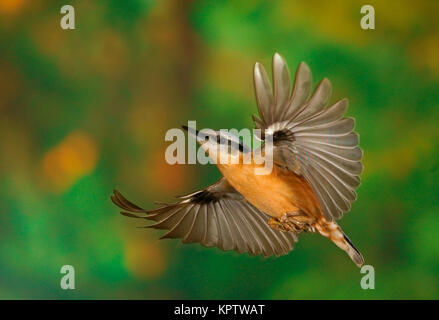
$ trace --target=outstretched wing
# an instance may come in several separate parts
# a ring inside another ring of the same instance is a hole
[[[287,168],[305,177],[310,184],[317,196],[326,219],[331,220],[341,218],[344,213],[350,210],[351,205],[356,199],[356,189],[360,183],[359,176],[362,170],[362,151],[359,147],[358,133],[353,132],[355,124],[354,119],[343,117],[349,104],[345,98],[326,108],[331,94],[331,85],[328,79],[323,79],[318,85],[310,98],[311,84],[311,73],[307,65],[303,62],[299,64],[296,74],[292,94],[288,69],[284,60],[277,52],[273,58],[273,94],[266,72],[261,64],[256,63],[254,70],[254,78],[257,102],[260,119],[254,116],[256,127],[262,130],[265,135],[273,134],[274,153],[273,157],[276,164]]]
[[[297,234],[274,230],[267,224],[268,216],[260,211],[252,205],[228,183],[226,179],[222,178],[217,182],[203,190],[181,197],[179,202],[172,204],[165,204],[156,210],[145,210],[133,204],[124,198],[116,189],[110,199],[123,210],[122,214],[130,217],[141,218],[156,221],[156,223],[147,227],[170,230],[161,237],[164,238],[181,238],[183,243],[189,243],[198,242],[204,246],[209,247],[215,246],[223,250],[235,250],[241,253],[247,252],[251,255],[278,256],[292,251],[294,241],[297,241]]]

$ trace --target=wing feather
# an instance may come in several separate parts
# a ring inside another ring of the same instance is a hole
[[[119,192],[115,191],[111,198],[113,202],[125,211],[121,212],[127,216],[156,221],[148,227],[152,228],[168,230],[161,238],[181,238],[183,243],[190,243],[197,242],[207,247],[215,246],[223,250],[235,250],[240,253],[247,252],[251,255],[259,255],[268,256],[286,254],[293,249],[293,243],[298,240],[294,233],[286,233],[272,229],[267,222],[268,216],[257,209],[252,205],[229,184],[226,179],[222,178],[216,183],[203,190],[198,191],[186,196],[179,197],[181,201],[171,204],[167,204],[154,210],[145,210],[133,204],[124,198]]]
[[[280,120],[282,116],[283,107],[288,101],[290,97],[290,90],[291,90],[289,74],[286,64],[284,60],[280,55],[276,53],[273,57],[273,67],[274,89],[274,101],[272,114],[271,121],[275,122]]]
[[[205,206],[197,206],[199,207],[195,207],[193,213],[190,215],[193,216],[191,225],[185,236],[182,238],[182,242],[185,243],[201,242],[203,239],[205,228],[205,223],[203,219],[204,217],[202,213],[202,211]]]
[[[226,204],[227,203],[227,199],[225,199],[223,203],[220,203],[221,206],[227,208],[227,212],[231,215],[229,215],[231,221],[231,225],[234,230],[236,245],[236,250],[240,253],[248,252],[251,253],[255,252],[255,249],[250,245],[251,241],[246,241],[246,239],[251,239],[251,234],[249,238],[249,236],[248,232],[246,233],[242,230],[246,228],[241,222],[235,214],[230,214],[230,210]],[[249,242],[248,244],[246,243]]]
[[[227,222],[227,225],[231,239],[232,247],[229,249],[224,249],[227,250],[234,250],[238,247],[237,243],[239,242],[240,235],[239,237],[239,232],[236,226],[233,222],[232,214],[233,214],[227,207],[224,211],[224,203],[225,202],[218,202],[218,207],[219,205],[222,209],[223,208],[222,212],[224,213],[224,217]]]
[[[309,97],[311,90],[312,80],[311,76],[311,72],[309,68],[305,63],[301,62],[298,67],[295,78],[294,86],[292,96],[290,101],[287,105],[283,114],[285,119],[292,119],[300,112],[301,108]]]
[[[185,237],[186,233],[186,231],[191,225],[193,218],[192,214],[191,216],[191,210],[192,212],[194,206],[189,206],[182,210],[180,215],[176,216],[176,218],[177,222],[169,229],[169,231],[162,236],[161,239],[168,238],[181,238]]]
[[[213,203],[208,203],[207,205],[206,212],[208,220],[206,233],[204,242],[203,243],[206,247],[210,247],[214,246],[219,243],[220,233],[219,227],[218,224],[218,219],[215,212],[213,207]]]
[[[348,107],[347,99],[340,100],[331,106],[327,107],[331,94],[331,82],[325,78],[317,86],[314,92],[309,99],[311,88],[311,72],[305,63],[300,63],[297,69],[292,94],[289,100],[285,98],[289,93],[290,82],[285,61],[279,54],[275,54],[273,61],[273,77],[274,91],[269,98],[270,85],[266,74],[261,64],[256,64],[255,71],[259,78],[255,77],[256,92],[261,96],[263,87],[263,99],[257,97],[259,114],[261,119],[254,117],[256,127],[266,129],[260,138],[273,134],[274,149],[273,158],[275,164],[303,176],[309,183],[316,194],[325,217],[329,220],[338,219],[346,212],[350,210],[352,202],[356,200],[356,190],[360,183],[360,177],[363,167],[361,162],[363,153],[359,146],[358,134],[354,132],[355,119],[343,117]]]
[[[300,123],[302,121],[311,117],[315,115],[321,111],[325,108],[329,100],[331,93],[331,84],[329,80],[325,78],[320,82],[308,103],[304,104],[304,106],[302,110],[294,120],[294,122]]]
[[[237,207],[239,203],[232,203],[226,198],[222,204],[226,207],[232,219],[235,219],[237,228],[239,226],[240,231],[242,232],[242,236],[246,239],[247,243],[248,251],[251,255],[255,255],[257,251],[265,254],[264,250],[259,246],[258,241],[253,232],[251,225],[249,225],[247,218],[248,215],[242,215],[237,213],[240,212],[239,208],[233,208],[234,206]]]
[[[272,120],[271,113],[270,109],[273,103],[273,99],[271,91],[271,87],[268,78],[267,74],[264,68],[261,64],[257,63],[255,66],[254,70],[255,92],[256,90],[257,103],[259,111],[260,116],[263,122],[268,122]]]
[[[269,249],[271,245],[265,241],[264,240],[265,235],[260,233],[257,227],[254,222],[251,212],[251,210],[248,210],[249,214],[245,215],[242,215],[242,218],[245,219],[245,223],[248,227],[252,236],[253,239],[252,239],[255,246],[255,252],[261,252],[265,256],[269,256],[273,254],[273,252],[269,253]],[[238,210],[242,212],[242,208],[239,202],[236,205]]]

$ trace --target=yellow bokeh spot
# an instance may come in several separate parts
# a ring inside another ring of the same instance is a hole
[[[411,55],[413,59],[413,63],[418,67],[425,68],[425,67],[433,71],[434,75],[439,75],[439,59],[438,55],[439,49],[439,31],[437,31],[430,35],[423,37],[419,38],[411,44],[410,51],[411,49]]]
[[[417,167],[424,157],[429,156],[433,151],[433,141],[436,141],[439,133],[437,130],[431,130],[431,126],[425,124],[425,122],[421,124],[416,124],[410,123],[411,129],[407,129],[407,124],[402,125],[401,128],[405,128],[404,139],[397,142],[390,143],[382,150],[378,150],[365,153],[364,162],[365,170],[365,174],[370,174],[374,172],[384,172],[390,174],[392,178],[402,180],[412,173],[415,167]]]
[[[146,241],[143,237],[136,237],[132,238],[129,238],[125,245],[125,268],[136,277],[142,279],[148,279],[161,276],[166,269],[167,264],[166,253],[162,244],[156,240],[151,239]]]
[[[61,143],[57,145],[47,152],[42,161],[42,167],[43,173],[48,182],[49,187],[55,191],[61,192],[69,188],[76,180],[89,173],[95,168],[97,161],[98,154],[96,144],[92,138],[84,132],[76,131],[67,136]]]

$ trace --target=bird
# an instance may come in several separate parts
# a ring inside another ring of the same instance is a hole
[[[272,64],[273,86],[262,64],[256,62],[253,76],[256,100],[259,116],[252,115],[256,127],[259,131],[262,144],[258,149],[261,155],[272,151],[273,165],[270,174],[256,174],[254,169],[264,166],[255,162],[244,163],[243,158],[247,155],[255,155],[256,151],[245,145],[241,139],[222,130],[205,133],[183,126],[197,141],[210,157],[217,159],[221,156],[235,157],[237,161],[215,161],[222,176],[218,181],[203,189],[177,198],[175,203],[160,203],[160,207],[146,210],[127,200],[119,191],[115,190],[111,196],[112,202],[123,210],[121,215],[155,221],[146,228],[168,230],[161,238],[180,238],[183,243],[199,243],[205,247],[217,247],[224,251],[232,250],[253,256],[260,255],[265,257],[286,255],[291,251],[300,234],[305,232],[321,234],[345,252],[359,268],[364,264],[363,256],[342,230],[337,221],[346,213],[357,198],[356,190],[360,184],[363,152],[359,146],[359,135],[354,131],[355,118],[345,117],[348,106],[348,99],[341,99],[328,107],[332,89],[330,81],[326,78],[320,81],[312,93],[311,70],[305,62],[299,62],[292,87],[286,60],[278,53],[274,53]],[[221,149],[224,144],[229,147]]]

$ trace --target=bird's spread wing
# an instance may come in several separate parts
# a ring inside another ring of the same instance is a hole
[[[350,210],[351,203],[356,200],[355,190],[360,184],[359,176],[362,170],[362,152],[358,145],[359,141],[357,133],[353,132],[355,123],[353,118],[343,118],[349,104],[346,99],[340,100],[331,106],[327,107],[331,92],[331,85],[328,79],[323,79],[318,85],[313,94],[309,97],[311,89],[311,74],[307,65],[302,62],[298,67],[292,92],[289,74],[285,61],[278,53],[273,56],[273,92],[266,72],[261,64],[256,63],[254,70],[254,80],[258,109],[260,118],[254,117],[256,128],[263,130],[262,136],[272,133],[274,149],[273,156],[275,164],[285,167],[304,177],[310,184],[317,196],[326,219],[331,220],[340,218],[346,212]]]
[[[114,203],[124,210],[122,214],[130,217],[143,218],[157,222],[149,227],[169,230],[162,238],[181,238],[183,243],[190,243],[197,242],[207,247],[216,246],[223,250],[235,250],[241,253],[247,252],[252,255],[277,256],[290,252],[297,238],[296,234],[274,230],[267,224],[268,216],[260,211],[252,205],[228,183],[226,179],[222,178],[214,184],[200,191],[181,197],[179,202],[172,204],[165,204],[156,210],[145,210],[133,204],[124,198],[116,189],[111,198]]]

